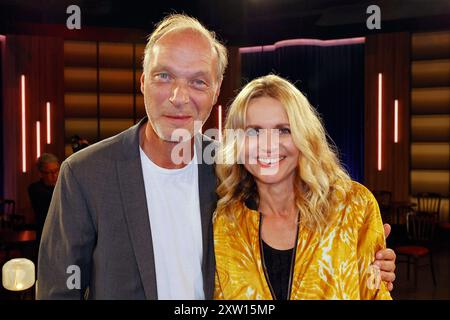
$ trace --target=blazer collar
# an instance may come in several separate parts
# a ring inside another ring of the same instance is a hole
[[[116,165],[125,215],[126,224],[128,229],[137,264],[146,298],[152,300],[157,299],[156,273],[155,269],[152,239],[143,177],[139,151],[139,129],[146,121],[146,117],[137,124],[124,132],[124,136],[122,142],[122,160],[117,161]]]

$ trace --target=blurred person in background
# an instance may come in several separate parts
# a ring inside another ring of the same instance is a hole
[[[37,159],[37,165],[40,177],[39,181],[32,183],[28,188],[28,192],[35,216],[36,222],[36,238],[38,244],[40,241],[42,231],[52,197],[54,188],[56,184],[60,167],[59,159],[54,155],[49,153],[44,153]]]

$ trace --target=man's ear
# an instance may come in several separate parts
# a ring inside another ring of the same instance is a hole
[[[140,78],[140,82],[141,84],[140,89],[142,94],[144,94],[145,88],[145,72],[143,72]]]

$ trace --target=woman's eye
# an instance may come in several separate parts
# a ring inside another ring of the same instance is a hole
[[[246,131],[246,135],[249,136],[257,136],[259,133],[259,129],[253,128],[248,128]]]
[[[279,133],[282,134],[290,134],[291,132],[289,128],[281,128],[280,130],[279,128]]]

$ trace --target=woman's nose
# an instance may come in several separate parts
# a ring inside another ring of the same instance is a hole
[[[259,149],[260,151],[264,151],[268,153],[273,153],[271,154],[278,152],[279,146],[279,135],[278,130],[270,129],[266,130],[261,130],[259,136],[258,143],[259,141]]]

